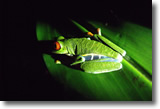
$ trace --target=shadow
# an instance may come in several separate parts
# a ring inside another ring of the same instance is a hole
[[[47,20],[43,18],[39,19],[38,18],[38,22],[45,22],[45,23],[50,25],[51,27],[55,27],[58,32],[62,34],[61,35],[65,37],[66,38],[80,37],[84,36],[84,33],[75,25],[70,21],[70,17],[64,16],[63,18],[59,17],[55,18],[52,17],[54,16],[50,17],[54,19],[49,19]]]
[[[77,37],[75,38],[80,38],[85,35],[84,34],[76,25],[74,25],[69,19],[71,18],[67,17],[66,18],[61,20],[61,23],[59,23],[55,26],[57,29],[62,35],[63,36],[65,36],[65,38],[72,38]],[[51,24],[52,26],[52,23],[55,24],[53,21]]]
[[[37,46],[39,47],[37,47],[41,53],[51,54],[51,53],[54,49],[54,43],[56,40],[55,38],[55,40],[41,41],[37,42]]]
[[[108,106],[115,105],[115,104],[119,106],[128,106],[135,105],[142,106],[147,105],[147,106],[155,104],[153,102],[147,101],[24,101],[26,102],[22,101],[24,102],[20,101],[7,101],[3,103],[5,104],[3,105],[10,106],[22,106],[29,105],[33,106],[37,105],[41,106],[44,105],[49,106],[62,105],[62,104],[66,106],[72,105],[73,106],[80,105],[82,104],[86,106],[91,105],[93,106],[98,105],[103,106],[101,105],[106,106],[106,105]]]
[[[153,83],[152,88],[152,101],[155,102],[157,101],[156,95],[157,93],[157,86],[156,88],[157,85],[156,80],[157,82],[156,78],[157,76],[156,72],[158,71],[154,70],[158,68],[158,65],[156,63],[156,57],[158,57],[157,54],[156,50],[158,50],[157,46],[155,45],[157,45],[156,41],[157,43],[156,39],[157,41],[156,36],[156,28],[155,30],[156,26],[156,24],[157,18],[156,20],[157,16],[156,17],[157,10],[157,6],[158,5],[154,4],[152,6],[152,75],[153,73],[152,78],[152,85]]]

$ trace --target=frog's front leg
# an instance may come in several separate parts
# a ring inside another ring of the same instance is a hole
[[[77,55],[76,61],[71,64],[71,66],[79,64],[85,62],[85,58],[83,56],[79,55],[78,57]]]
[[[108,46],[109,46],[113,49],[119,53],[123,56],[127,55],[126,54],[126,51],[121,48],[109,40],[103,36],[101,34],[101,29],[99,28],[98,27],[97,32],[99,34],[92,34],[91,32],[87,32],[88,35],[95,38],[96,40],[102,42]]]

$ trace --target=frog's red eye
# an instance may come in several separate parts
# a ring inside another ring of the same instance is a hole
[[[60,50],[61,47],[59,42],[54,42],[54,49],[56,50]]]

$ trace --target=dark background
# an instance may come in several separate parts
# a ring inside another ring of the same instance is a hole
[[[107,22],[114,25],[118,24],[117,22],[117,18],[127,20],[147,27],[152,28],[152,0],[130,0],[124,1],[120,0],[114,1],[103,1],[92,2],[94,1],[88,2],[84,1],[78,2],[79,1],[71,2],[66,1],[56,2],[46,2],[35,1],[37,2],[29,1],[26,2],[22,1],[17,2],[13,1],[8,1],[3,9],[5,15],[3,20],[5,24],[2,31],[6,34],[2,37],[1,68],[2,68],[0,78],[2,85],[2,91],[0,98],[0,100],[90,100],[82,96],[72,89],[60,83],[51,76],[48,72],[43,61],[41,53],[39,50],[36,38],[36,25],[37,21],[43,21],[48,23],[53,22],[63,25],[63,21],[67,18],[78,19],[76,20],[86,19],[90,19],[99,21],[104,23]]]

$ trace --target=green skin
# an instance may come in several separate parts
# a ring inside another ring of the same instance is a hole
[[[64,39],[63,35],[58,38],[58,42],[60,43],[61,49],[56,51],[53,51],[53,53],[60,54],[65,54],[69,56],[77,56],[76,61],[70,65],[73,66],[79,64],[80,64],[80,68],[84,71],[88,73],[91,73],[96,74],[109,72],[119,70],[122,68],[122,64],[120,63],[122,60],[122,55],[123,57],[126,53],[125,51],[104,37],[98,34],[94,34],[93,37],[97,40],[91,40],[87,38],[76,38]],[[105,58],[93,59],[94,55],[95,56],[101,57],[104,56],[109,58]],[[86,60],[84,59],[88,56],[92,57],[92,59]]]

